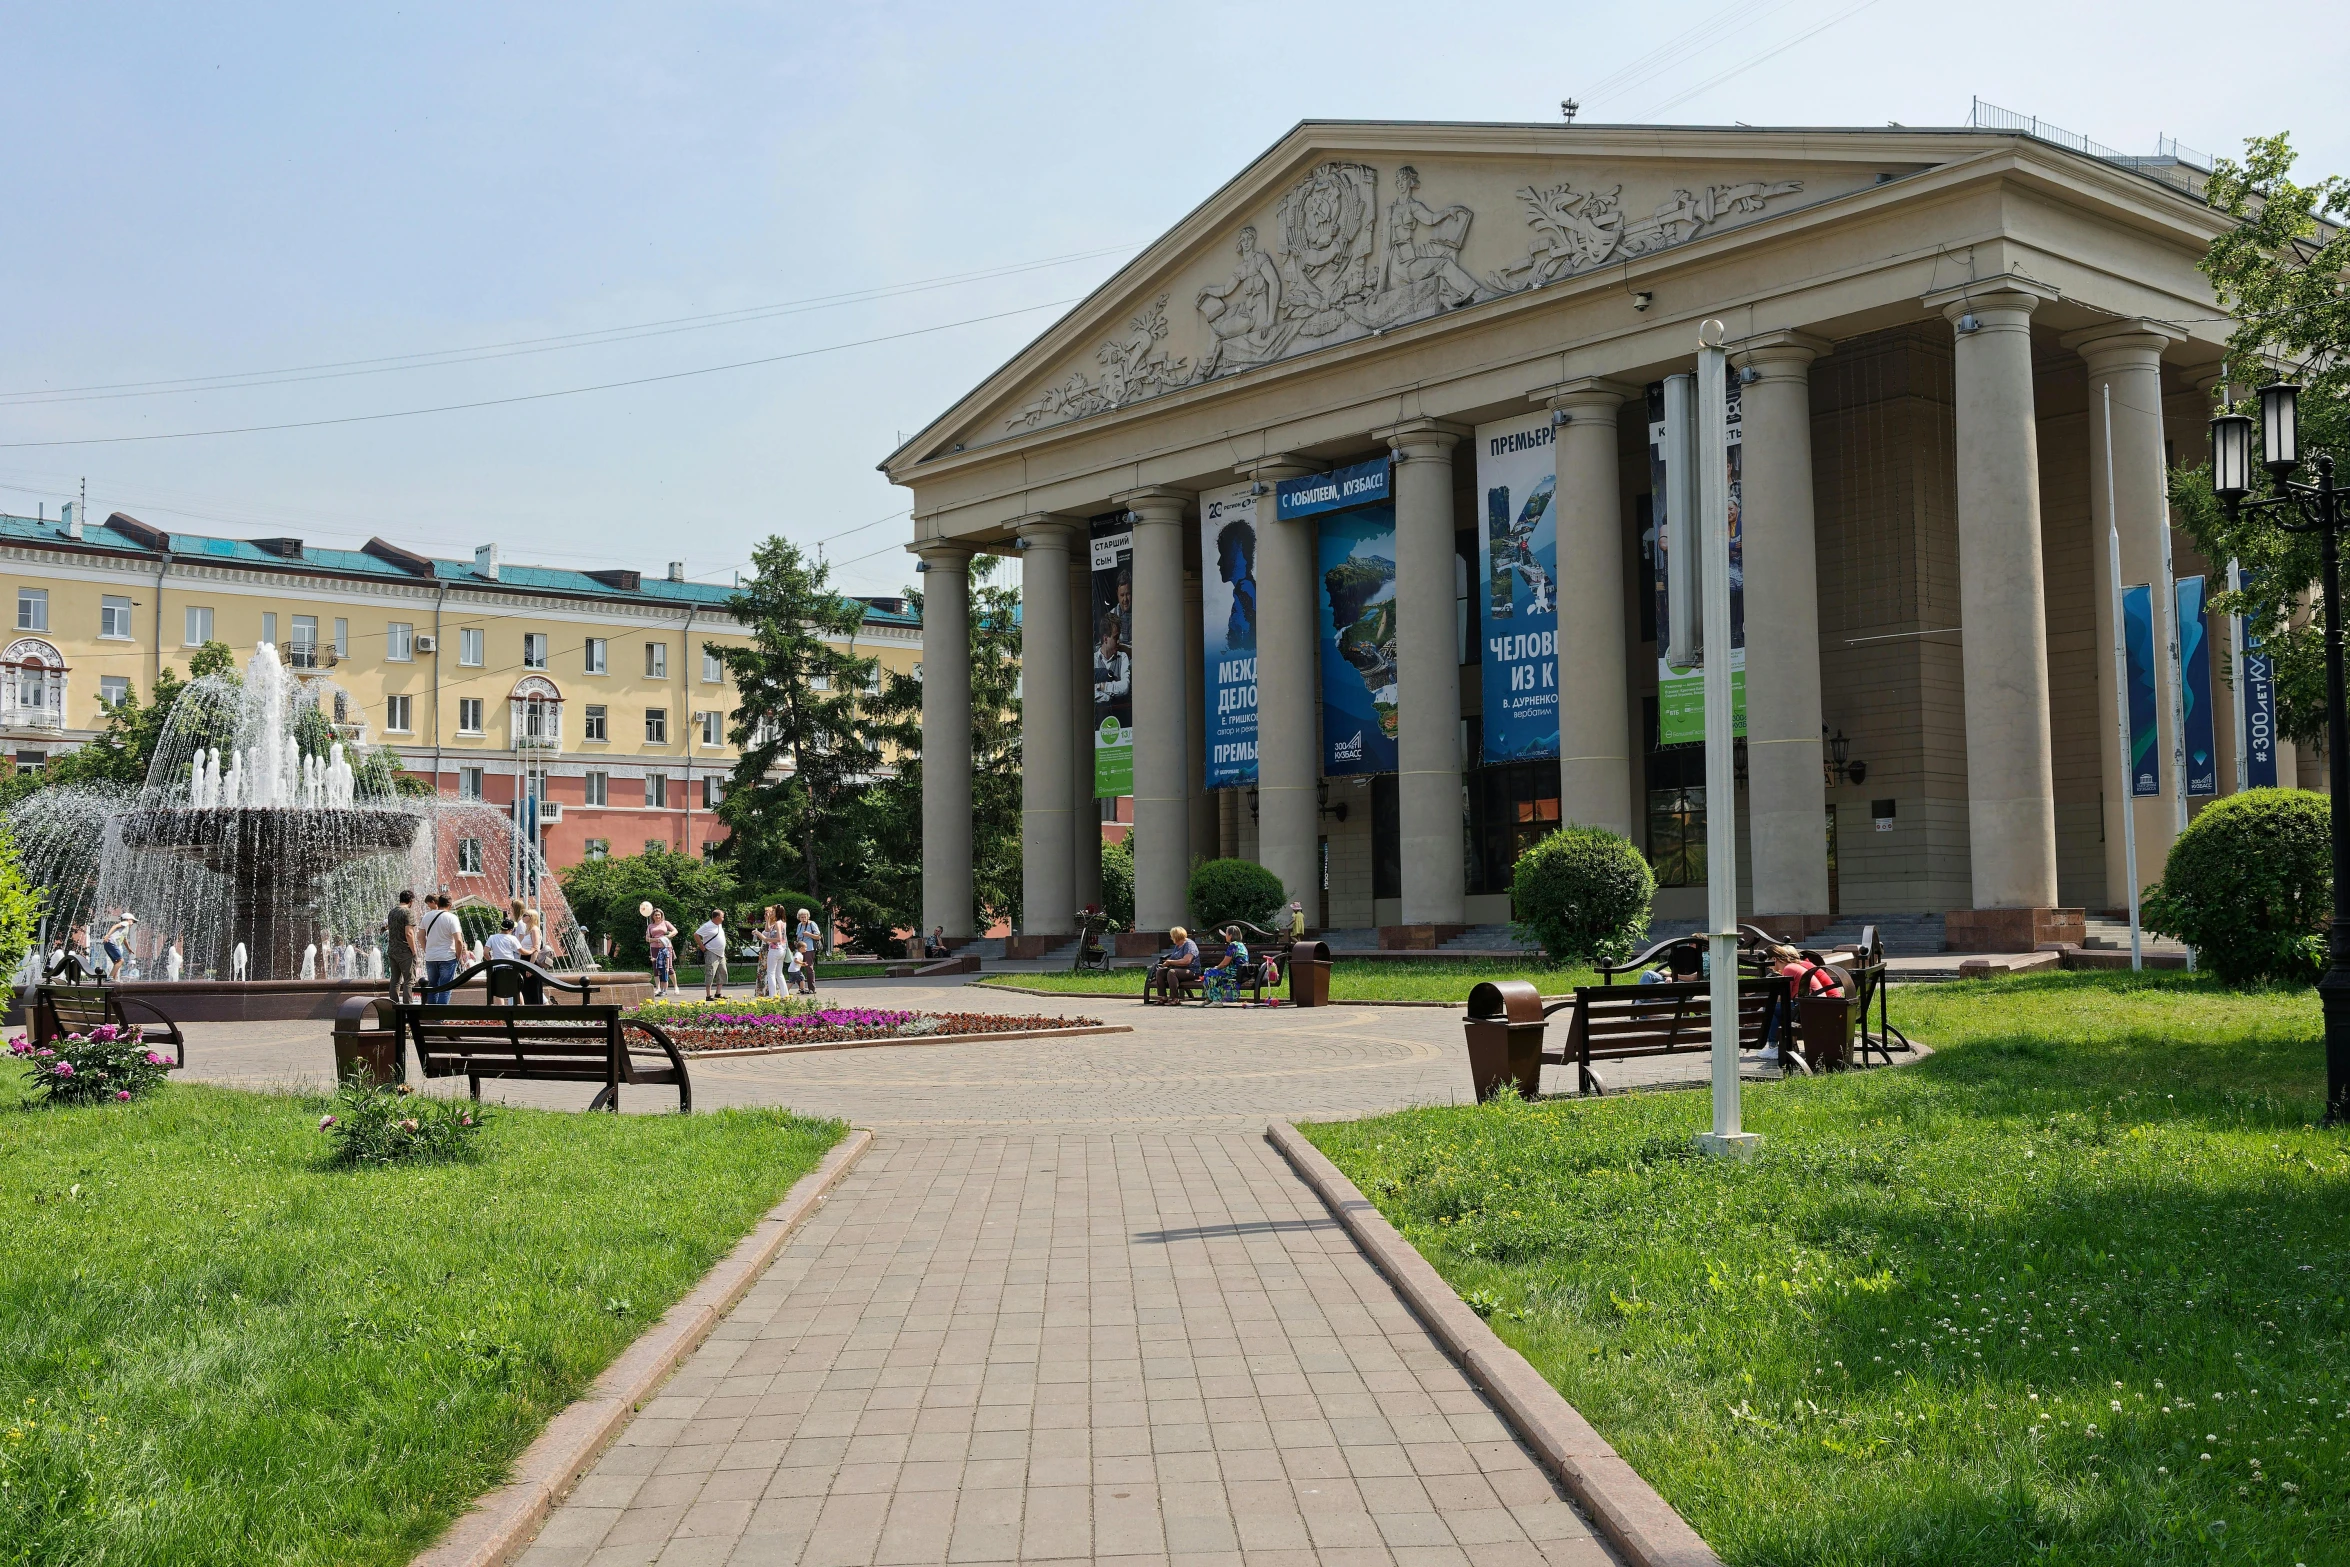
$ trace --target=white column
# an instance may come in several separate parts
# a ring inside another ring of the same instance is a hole
[[[1534,398],[1567,421],[1557,427],[1554,451],[1558,563],[1561,820],[1602,827],[1638,841],[1633,806],[1629,671],[1627,654],[1624,513],[1619,478],[1618,406],[1637,389],[1600,378],[1581,378],[1536,393]]]
[[[975,935],[972,848],[972,740],[969,621],[969,546],[939,543],[920,550],[923,573],[923,843],[922,847],[923,933],[940,926],[949,938]]]
[[[1090,537],[1081,526],[1072,551],[1068,587],[1072,625],[1072,677],[1075,689],[1070,757],[1072,781],[1073,908],[1102,904],[1100,811],[1095,789],[1094,729],[1092,695],[1092,614]]]
[[[2039,302],[2057,296],[2049,286],[2010,276],[1929,297],[1954,325],[1954,424],[1972,897],[1975,910],[2031,910],[2056,905],[2056,863],[2043,564],[2030,319]]]
[[[1816,547],[1808,370],[1812,360],[1831,346],[1826,340],[1789,330],[1750,339],[1733,361],[1756,378],[1743,384],[1741,520],[1745,589],[1748,798],[1753,907],[1758,914],[1799,916],[1824,922],[1828,913]]]
[[[2145,320],[2120,320],[2066,335],[2060,342],[2081,354],[2088,367],[2086,430],[2091,499],[2090,556],[2093,566],[2100,773],[2105,823],[2106,907],[2126,908],[2128,900],[2122,810],[2133,811],[2140,885],[2158,882],[2177,828],[2172,761],[2176,736],[2170,697],[2167,633],[2173,611],[2163,601],[2163,550],[2169,522],[2160,365],[2163,347],[2186,336],[2180,329]],[[2118,523],[2123,585],[2152,585],[2156,680],[2158,795],[2132,799],[2119,748],[2119,703],[2127,699],[2115,689],[2113,612],[2109,528]],[[2107,486],[2106,411],[2110,388],[2112,489]]]
[[[1284,522],[1276,518],[1277,482],[1316,471],[1314,465],[1285,455],[1238,468],[1239,475],[1267,486],[1257,510],[1259,784],[1255,819],[1242,824],[1243,852],[1278,876],[1289,899],[1302,900],[1309,911],[1319,909],[1318,783],[1320,776],[1317,545],[1318,528],[1312,519]]]
[[[1023,871],[1022,928],[1023,934],[1063,934],[1074,930],[1073,771],[1068,751],[1072,736],[1073,664],[1067,651],[1072,637],[1069,562],[1076,529],[1065,519],[1038,515],[1021,521],[1017,531],[1025,547],[1022,559],[1022,737]]]
[[[1188,740],[1189,687],[1198,680],[1185,657],[1182,529],[1192,497],[1176,489],[1150,488],[1112,497],[1133,515],[1134,616],[1132,674],[1136,929],[1157,932],[1185,922],[1190,830],[1187,781],[1191,769]]]
[[[1452,450],[1464,432],[1458,427],[1423,418],[1374,433],[1395,452],[1398,654],[1398,786],[1403,924],[1461,924],[1465,918],[1465,882]]]
[[[1203,604],[1204,594],[1202,573],[1195,569],[1186,571],[1184,580],[1185,650],[1187,677],[1185,689],[1188,772],[1186,782],[1188,833],[1187,864],[1219,857],[1216,803],[1205,783],[1206,730]],[[1186,531],[1196,535],[1196,526],[1187,524]]]

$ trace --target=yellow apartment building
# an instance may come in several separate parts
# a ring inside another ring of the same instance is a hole
[[[15,616],[0,664],[0,748],[27,767],[91,738],[104,723],[103,704],[133,689],[147,695],[164,666],[186,675],[188,654],[208,640],[228,644],[240,663],[269,641],[297,672],[333,681],[369,741],[397,749],[408,772],[432,779],[441,793],[507,806],[535,827],[549,866],[656,846],[697,854],[727,834],[714,812],[738,756],[728,737],[737,695],[712,646],[744,645],[748,634],[728,613],[731,587],[690,582],[674,562],[663,577],[625,569],[582,571],[501,561],[498,546],[484,545],[469,562],[433,558],[376,538],[356,550],[315,547],[297,538],[227,539],[166,532],[120,513],[92,525],[68,508],[62,520],[0,516],[0,612]],[[912,673],[920,661],[920,624],[902,599],[874,598],[848,651]]]

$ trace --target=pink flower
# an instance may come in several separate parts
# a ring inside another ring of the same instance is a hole
[[[117,1102],[131,1100],[132,1095],[129,1090],[118,1090],[116,1096]]]
[[[51,1069],[56,1076],[67,1077],[74,1075],[74,1069],[71,1063],[66,1061],[58,1061]]]
[[[318,1128],[323,1132],[337,1124],[337,1118],[331,1114],[322,1115]]]
[[[467,1127],[471,1127],[475,1122],[469,1113],[461,1113],[459,1118],[460,1124]]]
[[[167,1059],[156,1052],[149,1051],[146,1055],[147,1064],[160,1067],[168,1065]]]

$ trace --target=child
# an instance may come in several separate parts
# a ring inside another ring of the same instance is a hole
[[[816,951],[813,943],[804,941],[796,944],[800,963],[798,977],[802,993],[811,996],[815,994]]]

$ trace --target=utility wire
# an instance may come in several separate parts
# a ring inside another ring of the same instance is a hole
[[[1859,3],[1766,52],[1744,61],[1654,106],[1636,117],[1641,120],[1649,120],[1720,84],[1757,67],[1804,42],[1870,8],[1878,0],[1861,0]]]
[[[1076,303],[1073,297],[945,323],[836,344],[717,365],[556,390],[420,408],[252,426],[69,439],[0,442],[0,449],[44,448],[151,442],[345,425],[525,403],[673,381],[773,364],[922,336],[966,326],[1002,320]]]
[[[1620,97],[1786,9],[1794,0],[1774,0],[1752,11],[1741,5],[1730,6],[1649,52],[1591,87],[1586,97],[1587,104]]]
[[[929,279],[729,311],[462,348],[245,372],[148,381],[0,393],[0,406],[153,396],[235,389],[426,368],[542,353],[732,325],[908,295],[1016,275],[1130,250],[1131,246],[1118,246]]]

